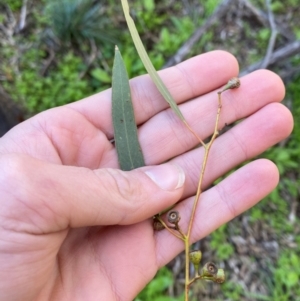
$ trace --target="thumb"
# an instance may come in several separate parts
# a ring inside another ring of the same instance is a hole
[[[6,204],[14,207],[8,212],[14,212],[14,219],[22,220],[35,225],[39,231],[57,231],[69,227],[78,227],[99,225],[130,224],[139,222],[154,215],[178,201],[182,195],[185,178],[185,174],[179,166],[169,163],[157,166],[148,166],[127,172],[115,169],[106,169],[91,170],[86,168],[51,164],[28,157],[17,155],[8,155],[4,160],[6,167],[1,164],[2,177],[8,181],[1,181],[2,185],[9,185],[13,189],[4,189],[1,193],[6,190],[10,195],[0,197],[5,201],[9,197],[14,199]],[[17,213],[21,216],[16,217]]]

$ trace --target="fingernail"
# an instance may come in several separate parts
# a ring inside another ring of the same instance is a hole
[[[170,163],[166,164],[150,167],[144,171],[152,180],[154,182],[162,189],[165,190],[174,190],[178,188],[182,187],[185,181],[185,174],[183,170],[180,166],[173,164],[168,164]]]

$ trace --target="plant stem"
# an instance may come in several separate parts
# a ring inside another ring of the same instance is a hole
[[[189,237],[187,236],[184,241],[185,245],[185,301],[188,301],[189,297],[190,277],[190,270],[189,253],[190,248],[189,241]]]
[[[213,135],[209,143],[205,145],[205,152],[203,162],[202,164],[200,176],[198,184],[197,191],[194,201],[190,220],[189,223],[188,231],[187,235],[188,241],[190,238],[191,232],[193,224],[196,211],[196,209],[202,190],[201,188],[207,163],[209,154],[211,147],[219,132],[218,131],[218,127],[220,116],[222,104],[221,101],[221,92],[218,92],[218,107],[217,114],[214,131]]]
[[[190,126],[186,121],[183,121],[183,122],[187,128],[198,140],[205,149],[206,147],[206,145],[203,141],[197,134]]]
[[[189,222],[188,231],[186,236],[184,240],[185,246],[185,301],[189,301],[189,288],[192,283],[197,279],[195,278],[190,282],[190,264],[189,259],[190,245],[191,233],[194,220],[197,207],[200,197],[202,190],[201,186],[202,186],[205,171],[207,164],[209,154],[211,147],[217,136],[219,134],[218,129],[219,122],[222,105],[221,98],[221,93],[223,92],[218,92],[218,107],[215,125],[214,132],[208,144],[204,144],[200,138],[199,138],[205,150],[203,161],[196,194],[194,201],[190,219]],[[191,130],[190,127],[187,128]]]
[[[186,236],[184,234],[181,230],[179,231],[180,235],[170,228],[163,220],[160,216],[157,216],[157,218],[167,230],[168,231],[173,235],[178,238],[184,241],[186,240]]]

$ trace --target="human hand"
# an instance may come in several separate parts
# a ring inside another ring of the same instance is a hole
[[[127,172],[118,171],[117,155],[114,147],[110,141],[113,137],[111,114],[111,91],[107,90],[84,100],[44,112],[15,127],[0,140],[0,226],[0,300],[10,301],[15,300],[132,300],[161,267],[167,263],[183,249],[183,243],[166,231],[153,232],[151,216],[181,200],[176,209],[180,211],[183,228],[188,223],[203,156],[203,148],[195,148],[197,141],[172,112],[159,94],[148,76],[142,76],[131,80],[131,86],[136,118],[139,126],[139,138],[147,167]],[[278,181],[278,170],[272,162],[262,159],[249,163],[212,188],[207,189],[215,180],[239,164],[257,155],[289,135],[292,128],[292,118],[290,113],[280,102],[284,95],[284,87],[278,76],[269,71],[261,70],[241,78],[241,88],[221,94],[223,102],[220,127],[240,119],[247,118],[216,139],[211,151],[203,186],[206,190],[201,196],[192,233],[194,241],[198,240],[252,206],[274,189]],[[220,51],[214,51],[191,59],[175,67],[162,71],[160,75],[174,96],[191,127],[204,139],[212,133],[216,115],[217,103],[216,91],[232,77],[238,75],[238,64],[230,54]],[[150,179],[151,173],[158,185]],[[185,183],[181,171],[185,173]]]

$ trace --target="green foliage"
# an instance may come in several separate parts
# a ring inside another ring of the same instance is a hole
[[[132,45],[128,45],[128,47],[120,47],[122,50],[123,58],[129,78],[133,77],[135,75],[140,75],[145,73],[145,69],[143,63],[142,64],[141,60],[137,59],[137,53],[135,47]]]
[[[300,176],[299,172],[300,152],[300,88],[298,83],[300,76],[287,86],[286,102],[290,104],[294,120],[294,129],[290,138],[284,146],[278,145],[265,152],[262,156],[271,160],[277,165],[281,176],[281,180],[278,186],[266,199],[250,210],[251,214],[251,218],[253,221],[258,219],[267,221],[277,232],[279,236],[281,232],[288,233],[294,233],[293,225],[287,220],[290,210],[291,205],[286,198],[287,195],[291,199],[297,199],[299,196]],[[273,216],[270,220],[269,216]]]
[[[221,287],[221,288],[226,299],[227,300],[235,301],[239,301],[241,300],[241,296],[243,296],[244,290],[244,289],[240,284],[233,282],[229,281],[225,281],[225,282]]]
[[[284,147],[277,146],[270,149],[264,153],[264,156],[275,162],[278,168],[281,175],[282,175],[289,170],[293,169],[297,169],[299,165],[299,161],[298,160],[300,156],[300,149],[299,149]]]
[[[184,17],[180,18],[171,16],[170,19],[172,22],[173,27],[162,27],[158,43],[154,46],[154,51],[158,53],[163,53],[166,57],[170,56],[177,51],[180,46],[190,37],[195,29],[194,24],[189,17]]]
[[[265,28],[261,29],[258,33],[258,38],[263,42],[264,42],[269,39],[271,33],[269,28]]]
[[[220,260],[225,260],[229,258],[234,252],[234,248],[231,244],[227,242],[228,234],[226,233],[227,231],[227,225],[224,225],[220,227],[210,235],[211,239],[210,244],[211,249],[215,251],[217,259]]]
[[[291,148],[300,150],[299,149],[300,137],[300,88],[299,84],[300,78],[300,73],[291,83],[287,85],[287,93],[286,97],[287,101],[291,103],[291,109],[294,119],[294,128],[289,145]],[[297,66],[300,62],[300,57],[299,55],[295,58],[293,63]],[[299,158],[300,154],[298,154]]]
[[[300,29],[298,28],[296,28],[295,31],[295,35],[297,40],[299,40],[300,38]]]
[[[300,301],[300,289],[299,285],[300,275],[300,261],[299,252],[292,250],[286,250],[281,253],[276,265],[275,267],[270,267],[273,274],[265,277],[265,282],[268,287],[269,295],[255,294],[249,293],[239,284],[234,282],[228,281],[224,283],[221,287],[225,297],[229,300],[234,301],[240,301],[244,295],[252,300],[279,301],[286,301],[295,300]]]
[[[46,15],[54,33],[62,43],[67,43],[72,42],[78,45],[85,41],[92,40],[100,42],[114,42],[115,40],[113,32],[110,25],[109,19],[102,14],[101,5],[93,0],[55,0],[48,3],[46,10]]]
[[[267,49],[268,42],[271,34],[271,32],[269,28],[263,28],[258,31],[257,40],[258,49],[262,49],[262,50],[264,53],[266,48]]]
[[[221,1],[219,0],[205,0],[207,1],[203,1],[203,3],[205,11],[205,17],[207,17],[211,15],[219,4],[220,4]]]
[[[272,295],[269,300],[279,301],[300,300],[300,288],[299,284],[300,276],[300,263],[299,254],[294,251],[289,250],[281,253],[280,257],[274,270],[274,274],[272,291]]]
[[[177,298],[168,296],[168,290],[167,292],[168,287],[172,286],[174,281],[173,278],[171,271],[167,268],[165,267],[158,271],[158,272],[154,279],[147,285],[143,291],[139,294],[135,300],[136,301],[154,301],[152,300],[159,301],[183,301],[183,296]]]
[[[106,71],[100,68],[96,68],[91,71],[91,76],[97,80],[104,83],[111,84],[112,78],[111,80],[111,75]]]
[[[176,52],[180,45],[186,41],[193,32],[195,28],[194,23],[187,17],[168,17],[171,22],[168,26],[164,26],[162,21],[166,17],[157,17],[154,11],[151,15],[152,21],[156,19],[156,18],[160,18],[157,22],[162,25],[159,25],[160,31],[157,36],[159,38],[158,42],[151,46],[147,47],[147,51],[153,65],[157,70],[161,68],[164,64],[167,58]],[[137,53],[131,42],[127,43],[128,42],[127,37],[124,45],[120,47],[122,51],[123,57],[127,70],[129,77],[131,77],[145,73],[145,69],[141,60],[137,58]],[[148,31],[150,29],[140,25],[141,20],[138,18],[137,27],[140,35],[147,29]],[[144,43],[148,41],[143,41]]]
[[[132,7],[136,9],[135,10],[136,15],[134,19],[136,20],[136,24],[138,31],[142,34],[149,31],[150,30],[157,30],[157,28],[163,25],[166,21],[168,17],[166,14],[158,15],[155,11],[155,2],[152,0],[142,0],[144,1],[137,2],[135,3],[137,4]]]
[[[142,2],[147,12],[153,12],[155,8],[155,4],[154,0],[143,0]]]
[[[285,8],[285,4],[280,1],[273,1],[275,2],[271,3],[271,8],[274,13],[278,13],[283,12]]]
[[[56,52],[55,63],[51,65],[45,76],[41,74],[42,65],[49,54],[46,50],[48,46],[44,44],[44,35],[41,35],[50,23],[53,30],[63,42],[65,46],[69,43],[77,43],[83,41],[80,45],[81,51],[90,52],[89,45],[86,41],[90,38],[98,38],[92,34],[92,27],[97,25],[97,34],[102,32],[98,28],[105,25],[105,32],[110,33],[110,26],[106,26],[108,18],[101,15],[96,23],[95,19],[97,15],[95,6],[89,6],[90,0],[80,0],[76,1],[66,0],[47,1],[46,16],[40,13],[42,6],[35,6],[32,13],[37,29],[31,29],[30,34],[25,38],[32,43],[30,49],[25,51],[20,59],[19,74],[15,74],[15,70],[10,63],[10,58],[18,53],[9,45],[2,46],[0,54],[2,61],[2,69],[10,80],[2,83],[6,90],[15,99],[22,101],[31,113],[36,113],[51,107],[80,99],[100,90],[111,87],[111,73],[108,67],[104,68],[101,61],[95,60],[95,64],[88,71],[81,54],[77,51],[78,47],[73,50],[67,50],[69,57],[64,53]],[[153,64],[156,69],[162,68],[165,58],[175,52],[177,47],[183,42],[193,30],[193,26],[187,17],[182,18],[174,17],[173,21],[169,21],[169,25],[173,24],[170,31],[170,40],[162,38],[159,45],[164,51],[158,50],[154,44],[150,51],[149,55]],[[144,67],[137,55],[128,33],[122,31],[123,35],[119,37],[124,42],[120,43],[129,77],[146,73]],[[162,31],[168,27],[160,26],[171,17],[166,13],[161,14],[155,10],[158,4],[150,0],[146,0],[140,3],[133,3],[133,7],[142,7],[139,13],[147,18],[148,13],[150,29],[153,24]],[[113,54],[113,45],[105,43],[101,47],[102,58],[107,66],[112,66]],[[80,25],[89,14],[93,17],[81,29]],[[76,18],[71,22],[62,22],[70,19],[73,13]],[[79,75],[85,71],[85,76],[80,80]],[[76,26],[80,27],[81,33],[77,32]],[[148,27],[142,27],[148,32]],[[179,11],[182,7],[177,5]],[[100,4],[97,4],[98,9]]]
[[[300,179],[299,174],[300,150],[300,111],[299,107],[300,103],[300,90],[299,83],[300,76],[297,76],[293,82],[287,85],[286,102],[291,108],[294,119],[294,130],[289,140],[282,146],[278,145],[265,152],[263,156],[275,162],[279,169],[281,180],[277,188],[264,200],[250,210],[250,220],[253,221],[257,220],[264,221],[271,227],[278,237],[282,237],[283,233],[294,238],[296,247],[292,249],[281,250],[280,256],[276,264],[272,269],[273,274],[270,279],[266,279],[266,283],[268,283],[270,296],[256,296],[255,300],[281,301],[300,300],[300,290],[299,286],[300,272],[300,264],[299,260],[300,248],[300,237],[298,233],[295,233],[295,223],[299,222],[296,215],[294,223],[288,219],[291,209],[290,199],[298,200],[299,196]],[[297,58],[295,63],[298,63]]]
[[[36,113],[52,107],[59,106],[83,98],[92,93],[92,91],[88,84],[88,81],[79,78],[79,73],[84,67],[82,60],[70,52],[66,54],[58,64],[57,70],[49,72],[48,76],[44,77],[40,75],[37,69],[33,68],[32,61],[42,55],[43,55],[43,51],[39,51],[32,49],[25,54],[24,59],[24,70],[20,76],[15,78],[15,89],[11,91],[8,85],[7,89],[13,97],[14,99],[23,101],[23,102],[31,113]]]
[[[22,6],[22,2],[24,1],[20,0],[0,0],[0,4],[4,3],[9,6],[9,7],[13,12],[18,11]]]

